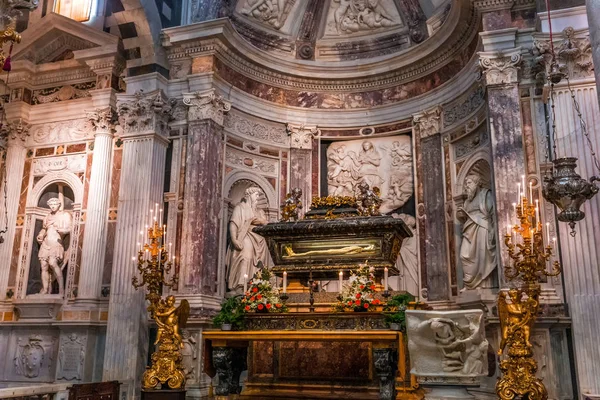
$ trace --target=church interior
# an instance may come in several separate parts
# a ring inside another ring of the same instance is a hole
[[[0,0],[0,398],[22,400],[348,399],[465,400],[600,400],[600,228],[600,94],[600,0]]]

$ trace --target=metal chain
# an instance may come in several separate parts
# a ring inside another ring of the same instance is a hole
[[[9,219],[8,220],[7,181],[7,170],[6,166],[7,160],[6,161],[7,152],[7,148],[5,148],[3,156],[4,158],[2,165],[2,170],[4,191],[4,218],[5,220],[4,229],[0,231],[0,243],[4,242],[3,241],[2,235],[8,231]],[[0,127],[0,133],[4,125],[5,115],[6,113],[5,108],[5,104],[1,104]],[[8,90],[8,83],[10,76],[10,68],[7,73],[5,84]],[[10,90],[8,92],[10,98]]]
[[[593,145],[588,132],[587,125],[582,115],[579,103],[575,97],[575,93],[571,86],[568,76],[566,76],[567,83],[573,102],[574,108],[578,116],[580,126],[581,130],[585,137],[587,145],[593,158],[594,165],[599,172],[600,170],[600,162],[594,150]]]
[[[551,84],[550,89],[551,108],[552,128],[552,140],[553,156],[553,160],[556,160],[558,158],[557,153],[557,142],[556,125],[557,127],[556,121],[555,102],[556,100],[554,88],[554,84]]]

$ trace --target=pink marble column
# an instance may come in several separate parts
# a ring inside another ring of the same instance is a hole
[[[221,221],[222,191],[222,175],[224,151],[223,132],[223,124],[224,114],[230,110],[231,104],[215,93],[214,89],[205,92],[184,94],[184,104],[188,105],[188,128],[183,219],[184,223],[182,235],[182,253],[179,292],[213,296],[217,294],[217,282],[219,263],[219,242]]]

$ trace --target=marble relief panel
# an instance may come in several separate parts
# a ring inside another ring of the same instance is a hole
[[[261,24],[277,30],[281,30],[288,34],[289,29],[286,24],[286,22],[296,3],[296,0],[240,0],[237,7],[237,11],[248,18]]]
[[[93,138],[94,129],[91,123],[88,119],[77,119],[73,120],[56,122],[34,125],[31,127],[29,141],[34,145],[78,141]]]
[[[381,28],[402,27],[403,23],[396,6],[393,0],[332,0],[328,14],[325,32],[325,36],[341,36],[361,32],[370,32]]]
[[[279,169],[279,161],[276,159],[272,159],[255,155],[257,154],[247,153],[227,146],[225,159],[226,163],[232,166],[251,171],[260,173],[262,175],[272,176],[277,177]]]
[[[54,381],[54,372],[56,367],[56,363],[58,342],[58,331],[47,330],[43,333],[31,330],[15,330],[10,337],[5,359],[4,367],[6,380],[24,382],[50,382]]]
[[[381,208],[382,213],[388,213],[405,205],[414,194],[413,157],[410,135],[400,135],[395,137],[365,139],[335,142],[331,144],[327,150],[327,176],[328,194],[335,196],[353,196],[356,184],[362,181],[368,183],[371,188],[379,187],[383,201]]]

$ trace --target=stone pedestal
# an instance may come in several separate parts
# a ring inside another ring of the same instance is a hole
[[[469,393],[465,387],[447,386],[439,385],[441,386],[434,386],[423,384],[422,386],[426,391],[425,400],[474,400],[475,397]]]

